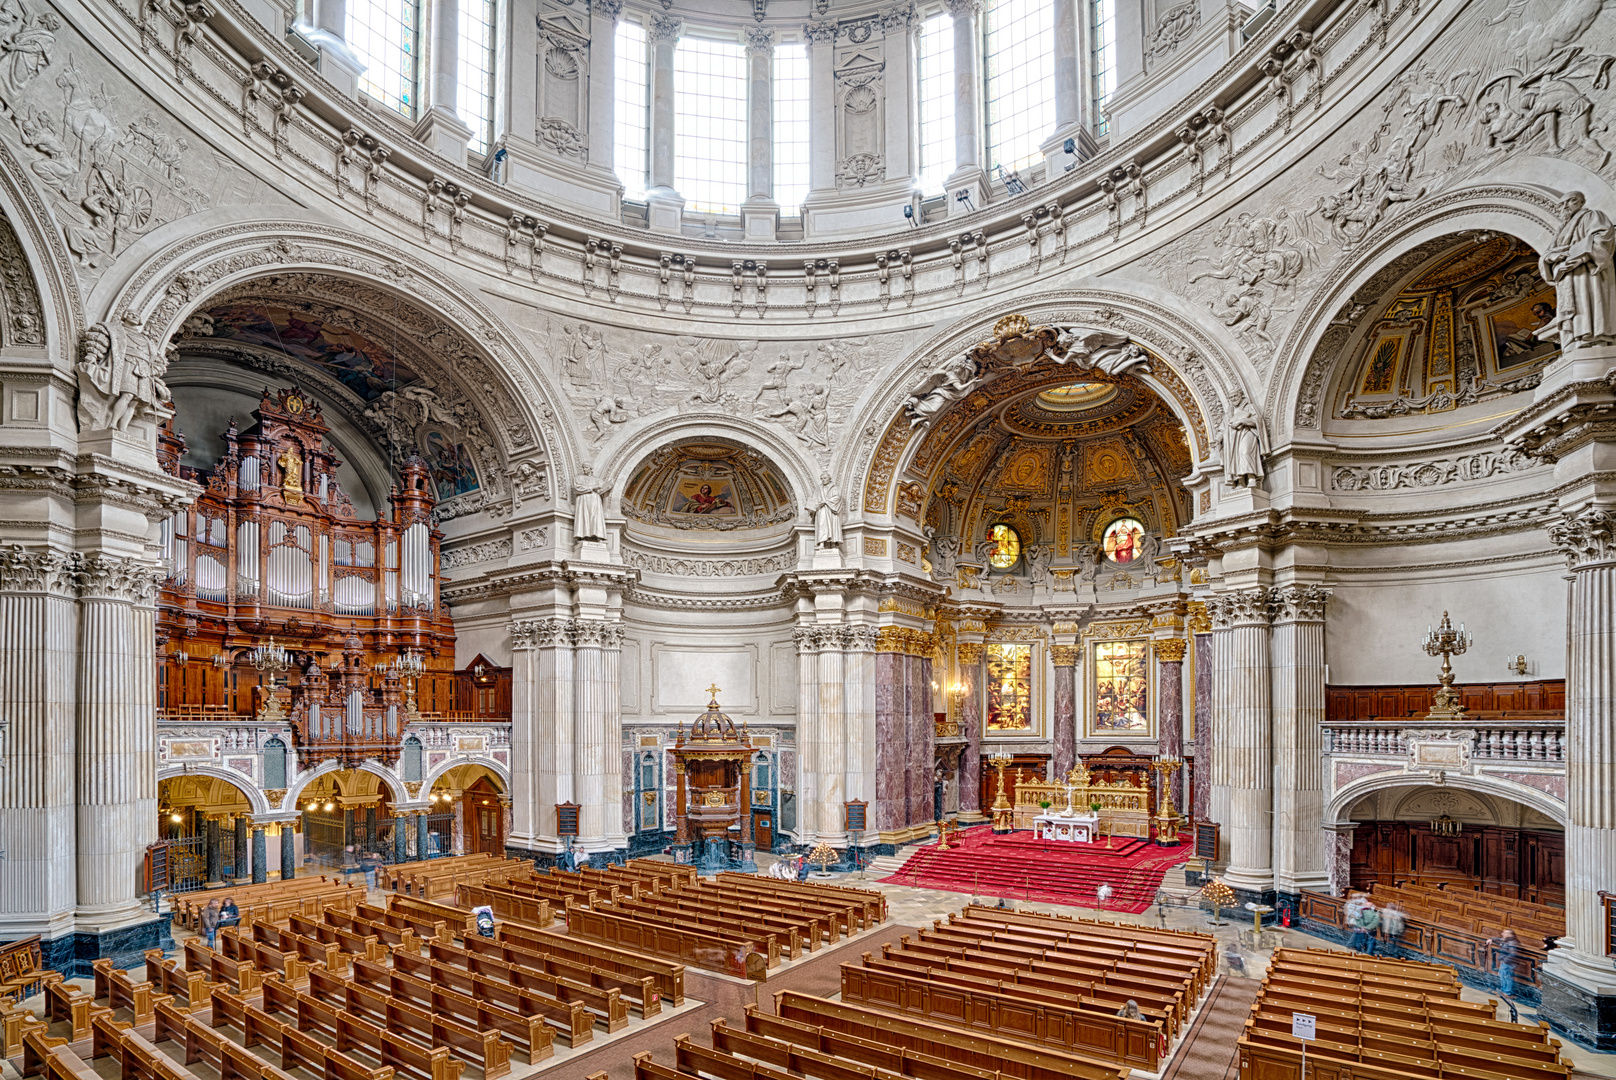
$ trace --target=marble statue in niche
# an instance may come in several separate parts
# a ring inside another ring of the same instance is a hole
[[[1556,286],[1558,303],[1553,319],[1536,332],[1539,338],[1557,337],[1563,349],[1616,342],[1616,267],[1612,267],[1616,246],[1616,227],[1603,212],[1587,207],[1583,193],[1569,192],[1560,205],[1562,223],[1548,250],[1541,255],[1540,268],[1544,280]]]
[[[815,508],[815,529],[816,547],[822,549],[839,549],[843,542],[841,516],[843,507],[842,498],[828,474],[821,474],[821,497]]]
[[[1268,451],[1267,438],[1263,422],[1242,391],[1235,391],[1223,436],[1222,452],[1226,483],[1231,487],[1256,486],[1265,474],[1263,459]]]
[[[573,487],[574,537],[578,540],[606,540],[606,532],[602,499],[600,493],[603,485],[594,477],[592,465],[586,462],[580,468],[580,475],[575,479]]]

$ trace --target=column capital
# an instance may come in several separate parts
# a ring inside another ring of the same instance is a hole
[[[776,33],[773,29],[749,26],[743,28],[743,32],[745,47],[748,54],[754,56],[772,56],[776,45]]]
[[[1565,516],[1560,522],[1550,526],[1548,530],[1550,542],[1565,556],[1569,568],[1574,570],[1616,562],[1616,510],[1598,506],[1591,506]]]
[[[1264,585],[1213,595],[1206,600],[1206,608],[1214,629],[1227,629],[1235,626],[1248,625],[1266,626],[1270,621],[1271,590]]]
[[[836,24],[828,22],[820,22],[816,23],[805,23],[802,28],[804,37],[810,49],[817,45],[830,45],[834,43],[836,35]]]
[[[653,45],[672,44],[676,42],[682,32],[682,22],[679,18],[667,15],[653,14],[648,21],[647,30],[648,38]]]
[[[522,650],[540,648],[552,648],[562,644],[572,644],[572,620],[560,618],[530,620],[513,620],[509,627],[513,642],[513,649]]]
[[[1320,622],[1324,620],[1325,607],[1331,595],[1331,590],[1315,584],[1290,584],[1272,589],[1270,596],[1272,618],[1275,623]]]
[[[1163,639],[1152,642],[1152,646],[1157,660],[1161,664],[1172,663],[1181,663],[1185,657],[1187,650],[1187,642],[1182,639]]]
[[[623,6],[623,0],[590,0],[590,13],[611,19],[615,22],[620,17]]]
[[[1052,663],[1056,667],[1075,667],[1081,660],[1082,647],[1078,645],[1052,645],[1050,649]],[[961,645],[962,650],[965,645]]]
[[[895,31],[906,31],[911,28],[915,15],[915,6],[911,3],[897,6],[883,11],[881,17],[883,30],[890,35]]]
[[[983,4],[982,0],[945,0],[945,7],[953,18],[966,17],[976,19],[981,13]]]
[[[985,646],[982,642],[959,641],[956,645],[956,654],[959,663],[973,665],[981,663]]]

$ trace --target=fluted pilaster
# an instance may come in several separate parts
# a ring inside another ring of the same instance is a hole
[[[580,804],[580,843],[584,850],[612,849],[627,846],[621,819],[621,726],[620,691],[616,676],[623,628],[601,621],[580,619],[573,622],[574,652],[574,761],[575,801]]]
[[[797,831],[800,842],[809,843],[817,841],[819,828],[820,776],[820,740],[819,651],[822,638],[820,627],[811,624],[796,627],[792,633],[798,656],[797,763]]]
[[[1290,584],[1273,590],[1272,652],[1274,789],[1274,858],[1275,888],[1286,893],[1327,887],[1330,854],[1323,830],[1324,781],[1321,731],[1325,706],[1325,610],[1330,591],[1316,585]]]
[[[1064,778],[1074,766],[1076,757],[1076,669],[1083,649],[1076,645],[1057,645],[1050,648],[1054,668],[1053,683],[1053,732],[1052,777],[1058,780]]]
[[[514,621],[511,625],[513,648],[513,711],[512,716],[513,790],[519,799],[513,810],[513,832],[507,839],[507,846],[552,852],[560,850],[553,807],[558,803],[577,801],[575,787],[575,661],[571,619],[552,617]]]
[[[1214,688],[1213,723],[1218,752],[1213,765],[1213,815],[1223,806],[1223,834],[1228,840],[1226,883],[1247,893],[1265,893],[1273,888],[1272,841],[1273,780],[1270,723],[1269,590],[1263,586],[1222,594],[1207,601],[1214,628]]]

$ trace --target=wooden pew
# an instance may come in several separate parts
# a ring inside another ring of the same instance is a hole
[[[123,1080],[197,1080],[196,1075],[157,1050],[150,1042],[129,1026],[112,1021],[109,1015],[100,1015],[92,1022],[92,1057],[115,1055],[118,1059]]]
[[[519,964],[551,976],[568,979],[601,990],[617,990],[622,998],[639,1009],[643,1018],[661,1013],[661,1001],[653,978],[648,975],[636,977],[518,947],[501,941],[468,935],[463,941],[467,951]]]
[[[199,938],[185,940],[183,947],[186,969],[205,973],[210,980],[224,983],[243,993],[250,993],[257,988],[263,976],[250,962],[229,958],[217,950],[208,948]]]
[[[324,942],[267,923],[260,922],[252,924],[252,933],[255,940],[270,945],[289,957],[293,956],[306,965],[320,964],[334,971],[343,972],[348,970],[351,958],[336,941]]]
[[[434,943],[430,948],[429,957],[434,962],[487,976],[513,986],[535,991],[560,1004],[569,1005],[578,1003],[600,1018],[610,1033],[627,1026],[627,1006],[617,988],[603,990],[580,982],[551,975],[540,969],[482,954]]]
[[[887,916],[886,897],[874,891],[787,881],[725,870],[716,876],[718,885],[748,891],[755,895],[772,896],[798,901],[807,900],[830,904],[845,904],[852,909],[850,920],[844,920],[841,929],[844,934],[850,935],[884,922]]]
[[[600,910],[608,913],[658,922],[666,926],[722,936],[738,936],[753,939],[761,946],[768,942],[771,966],[777,966],[779,956],[794,959],[801,955],[803,935],[799,929],[787,921],[748,918],[733,910],[691,902],[672,901],[664,898],[640,901],[621,898]]]
[[[281,973],[288,981],[297,981],[305,977],[308,962],[299,958],[295,952],[288,954],[232,927],[221,930],[218,935],[218,951],[235,960],[251,963],[256,971],[265,972],[273,971]]]
[[[840,1038],[853,1037],[884,1046],[939,1058],[954,1064],[993,1070],[1020,1080],[1122,1080],[1130,1070],[1094,1058],[937,1021],[871,1009],[791,991],[775,993],[775,1016],[768,1015],[754,1005],[746,1006],[746,1029],[830,1052]]]
[[[382,960],[389,952],[374,935],[360,935],[321,919],[315,919],[293,914],[287,922],[292,932],[321,942],[337,944],[343,952],[370,960]]]
[[[606,971],[636,978],[650,977],[661,999],[676,1008],[684,1002],[684,965],[659,958],[638,954],[575,938],[557,935],[526,932],[519,928],[501,926],[496,929],[498,941],[530,951],[596,967]]]
[[[172,1001],[171,996],[152,993],[152,984],[148,981],[135,982],[126,972],[113,968],[111,958],[102,958],[92,962],[96,999],[106,998],[110,1009],[127,1008],[132,1012],[135,1025],[143,1024],[152,1018],[154,1005],[160,1001]]]
[[[68,1022],[71,1026],[72,1040],[76,1042],[88,1037],[90,1033],[91,1014],[95,996],[81,988],[67,985],[59,972],[52,971],[47,973],[43,981],[46,1019],[51,1022]]]
[[[45,1035],[49,1025],[45,1020],[38,1019],[31,1010],[23,1007],[13,1006],[0,1013],[0,1043],[3,1047],[0,1056],[10,1059],[25,1053],[25,1042],[31,1034]]]
[[[503,1004],[484,1000],[409,974],[366,961],[356,961],[355,978],[382,989],[392,995],[485,1029],[498,1031],[510,1037],[528,1056],[532,1064],[554,1055],[554,1031],[542,1014],[509,1008]],[[406,954],[412,959],[431,965],[414,954]]]
[[[283,1024],[268,1013],[246,1003],[243,998],[231,991],[221,988],[215,991],[211,1026],[216,1028],[228,1023],[243,1034],[243,1050],[256,1045],[266,1045],[277,1049],[285,1069],[301,1066],[327,1080],[393,1080],[394,1070],[391,1066],[369,1067],[291,1025]]]
[[[461,884],[455,895],[455,901],[459,906],[469,908],[487,904],[497,918],[538,927],[554,925],[554,920],[549,899],[521,894],[498,886]]]
[[[413,929],[400,929],[385,922],[375,922],[360,915],[347,913],[332,909],[328,909],[322,914],[326,922],[359,938],[372,937],[391,949],[402,949],[409,952],[419,952],[420,944]]]
[[[183,997],[187,1003],[194,1006],[210,1001],[212,985],[206,972],[181,969],[176,959],[165,959],[162,949],[151,949],[144,953],[147,980],[161,993]]]
[[[319,1032],[333,1039],[335,1049],[342,1053],[357,1049],[365,1050],[383,1065],[425,1080],[459,1080],[466,1063],[456,1057],[449,1046],[424,1047],[404,1033],[411,1030],[404,1024],[395,1029],[385,1028],[341,1007],[330,1004],[312,995],[298,992],[273,976],[263,983],[264,1013],[289,1015],[300,1032]]]
[[[405,911],[396,911],[368,904],[361,904],[356,907],[354,914],[367,920],[374,925],[385,925],[400,931],[407,930],[413,931],[418,942],[434,939],[450,942],[454,936],[445,920],[429,918]]]
[[[67,1045],[67,1040],[46,1037],[41,1030],[27,1032],[18,1053],[23,1055],[24,1063],[20,1071],[23,1076],[44,1075],[47,1080],[101,1080],[99,1074]]]
[[[594,1018],[582,1001],[562,1002],[543,993],[505,981],[496,976],[468,970],[427,958],[405,956],[401,962],[395,957],[397,969],[415,976],[439,981],[460,993],[489,1000],[522,1016],[540,1018],[567,1038],[571,1047],[593,1040]]]
[[[443,1016],[439,1016],[379,990],[319,968],[311,968],[309,975],[309,996],[331,1003],[338,1003],[351,1015],[362,1016],[380,1023],[388,1032],[412,1035],[424,1046],[448,1046],[458,1058],[481,1065],[487,1080],[495,1080],[510,1073],[511,1044],[496,1031],[482,1031]]]
[[[768,967],[779,965],[778,944],[771,935],[767,941],[668,924],[636,914],[631,916],[593,909],[583,910],[569,902],[566,915],[570,935],[675,959],[698,966],[760,981],[766,980]]]
[[[446,923],[451,934],[455,936],[476,932],[475,916],[468,910],[457,907],[395,894],[388,898],[388,910],[435,921],[440,920]]]

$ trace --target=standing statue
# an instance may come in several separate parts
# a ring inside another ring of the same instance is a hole
[[[1265,474],[1263,460],[1268,451],[1268,444],[1263,422],[1242,391],[1236,390],[1232,397],[1231,408],[1223,435],[1222,452],[1226,483],[1231,487],[1256,486]]]
[[[80,395],[79,420],[84,429],[125,431],[137,416],[168,404],[170,393],[162,377],[167,371],[167,352],[139,332],[143,321],[132,311],[124,311],[117,321],[96,323],[85,329],[80,339],[77,368]]]
[[[606,539],[606,532],[600,482],[594,478],[592,464],[584,463],[573,485],[574,536],[576,540],[586,540],[601,541]]]
[[[938,535],[929,525],[927,531],[929,559],[932,565],[932,579],[938,582],[952,582],[955,577],[956,562],[962,548],[962,543],[959,537],[950,535]]]
[[[1024,555],[1030,583],[1034,588],[1051,588],[1053,583],[1051,567],[1055,549],[1051,544],[1032,545],[1025,549]]]
[[[1539,263],[1543,278],[1557,287],[1557,310],[1554,317],[1536,333],[1543,338],[1558,338],[1563,350],[1616,342],[1616,268],[1612,268],[1616,247],[1616,227],[1605,213],[1587,207],[1582,192],[1571,192],[1560,202],[1561,225]]]
[[[843,506],[841,496],[834,486],[830,474],[821,474],[821,497],[814,510],[816,547],[822,549],[840,548],[843,542],[841,516]]]

